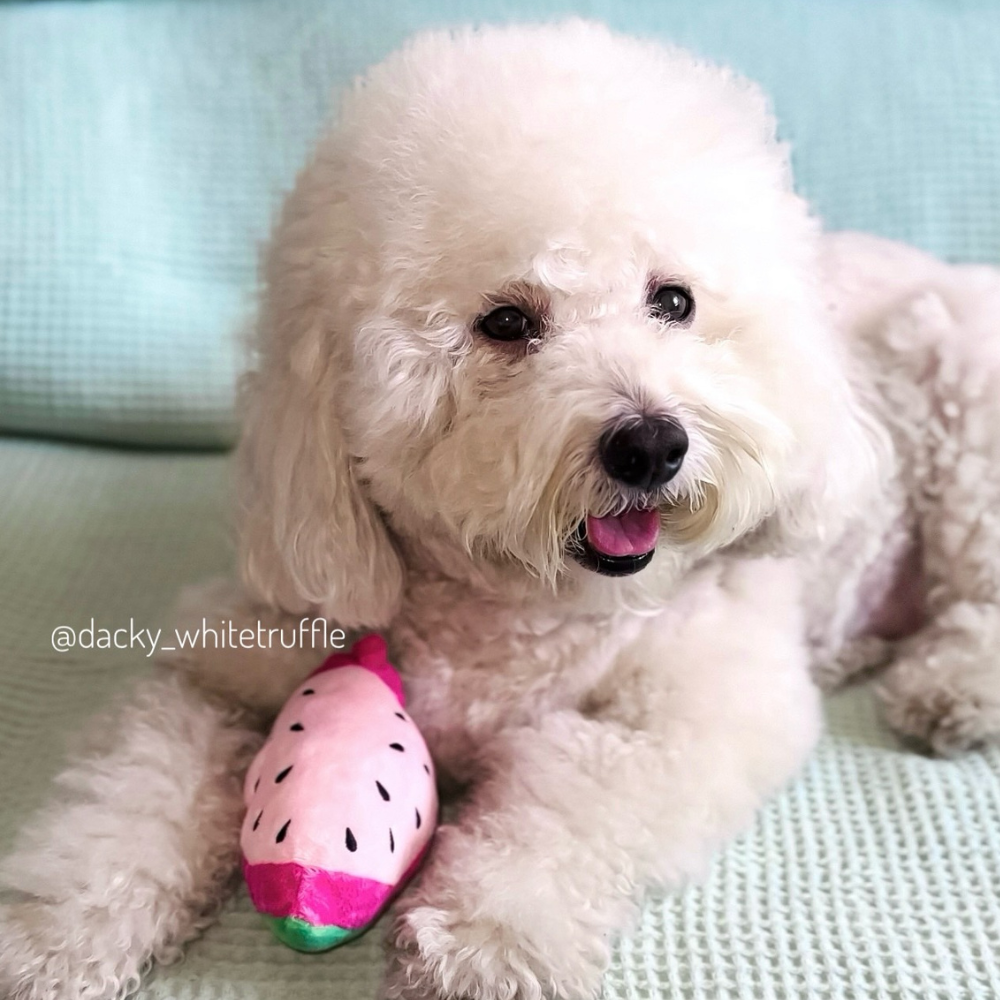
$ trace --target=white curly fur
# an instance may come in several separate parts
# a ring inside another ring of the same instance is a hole
[[[576,23],[423,34],[371,72],[346,96],[341,115],[291,193],[271,245],[241,460],[243,590],[222,584],[190,596],[186,613],[256,621],[316,610],[348,627],[384,627],[444,779],[467,792],[419,881],[398,904],[383,995],[391,1000],[570,1000],[595,994],[614,934],[629,922],[644,884],[678,885],[701,874],[712,851],[746,824],[761,800],[794,774],[819,733],[818,697],[809,669],[825,683],[887,663],[880,687],[891,724],[945,753],[1000,734],[1000,434],[1000,275],[988,268],[950,268],[909,249],[859,235],[822,236],[792,187],[765,98],[748,82],[677,50],[616,36],[597,24]],[[310,666],[312,653],[239,653],[176,659],[177,676],[147,685],[115,729],[116,745],[70,767],[63,779],[82,799],[43,815],[5,870],[19,896],[0,913],[0,980],[18,1000],[101,1000],[133,987],[147,961],[172,957],[220,898],[235,858],[239,776],[260,724]],[[636,500],[602,472],[595,444],[608,424],[643,410],[669,412],[687,428],[691,446],[678,476],[651,498],[661,509],[660,540],[651,566],[628,578],[599,577],[567,556],[567,542],[584,515],[611,513]],[[545,313],[537,339],[521,346],[492,343],[474,330],[477,315],[510,300]],[[685,282],[697,301],[691,325],[663,325],[644,306],[651,282]]]

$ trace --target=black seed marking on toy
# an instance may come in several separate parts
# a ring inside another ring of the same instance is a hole
[[[395,712],[396,717],[406,722],[406,718],[404,714],[400,712]]]
[[[416,824],[415,822],[416,829],[420,829],[422,821],[421,815],[419,809],[415,809],[415,814]]]
[[[263,813],[263,810],[261,810],[255,820],[252,826],[252,830],[255,831],[258,829]]]
[[[289,818],[281,828],[278,833],[276,837],[276,843],[282,843],[286,837],[290,824],[291,820]]]
[[[258,777],[255,782],[253,791],[256,792],[259,786],[260,782],[260,777]]]
[[[429,766],[425,763],[423,766],[424,771],[429,775],[430,774],[430,770]]]
[[[292,769],[293,765],[289,765],[277,775],[275,779],[275,783],[281,783],[285,779]]]
[[[378,790],[381,797],[384,801],[390,801],[390,794],[382,784],[376,779],[376,785]]]
[[[352,852],[356,851],[358,846],[356,839],[349,826],[346,830],[345,842],[347,849]]]
[[[312,695],[315,693],[314,689],[310,688],[306,689],[301,693],[305,696]]]
[[[391,749],[401,752],[403,752],[405,748],[401,744],[394,742],[389,745]]]
[[[394,839],[392,831],[390,827],[389,834],[390,852],[394,854]]]
[[[298,722],[290,726],[290,731],[296,732],[300,732],[304,731],[304,726]]]

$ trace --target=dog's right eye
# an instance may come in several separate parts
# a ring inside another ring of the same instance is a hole
[[[522,310],[513,306],[502,306],[481,317],[476,321],[475,328],[489,338],[500,341],[512,341],[530,338],[535,332],[535,324]]]
[[[694,300],[689,289],[683,286],[674,284],[665,284],[654,289],[648,298],[648,304],[653,315],[664,322],[671,324],[678,324],[685,323],[692,318],[694,311]]]

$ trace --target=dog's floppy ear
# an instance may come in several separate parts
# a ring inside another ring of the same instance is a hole
[[[359,482],[337,415],[337,381],[332,364],[309,350],[306,358],[299,349],[292,358],[271,358],[271,368],[248,377],[246,422],[240,450],[241,501],[240,550],[243,579],[252,593],[272,605],[291,612],[312,610],[347,627],[378,627],[387,624],[398,609],[402,586],[402,567],[384,522]]]
[[[324,304],[322,288],[333,275],[311,273],[323,255],[287,212],[265,270],[267,285],[257,338],[259,357],[255,372],[247,376],[243,388],[244,428],[239,457],[241,516],[239,531],[242,575],[250,592],[274,606],[293,612],[313,611],[346,627],[378,627],[387,624],[399,608],[404,570],[382,517],[367,495],[344,432],[341,409],[351,366],[349,342]]]

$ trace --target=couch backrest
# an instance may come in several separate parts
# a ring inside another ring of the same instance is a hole
[[[784,135],[792,141],[799,185],[831,227],[863,228],[910,241],[950,258],[1000,260],[1000,5],[994,2],[858,0],[433,0],[421,4],[397,0],[126,0],[114,3],[0,3],[0,429],[162,446],[216,446],[232,441],[234,384],[243,356],[237,335],[252,309],[257,252],[279,200],[330,108],[332,92],[419,27],[434,24],[578,14],[607,20],[613,27],[678,41],[759,79],[772,93]]]

